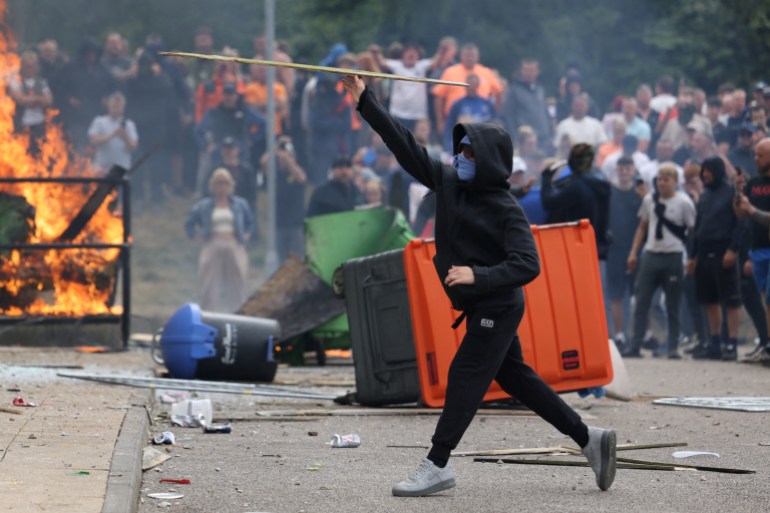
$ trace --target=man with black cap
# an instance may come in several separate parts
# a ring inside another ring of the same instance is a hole
[[[230,137],[236,141],[240,149],[242,158],[246,159],[252,155],[258,160],[265,148],[266,123],[264,118],[251,108],[245,105],[234,82],[227,82],[222,89],[222,101],[218,106],[207,111],[200,123],[196,128],[196,135],[200,147],[213,157],[218,149],[219,150],[224,139]]]
[[[436,194],[435,247],[434,267],[454,308],[462,312],[455,325],[466,320],[466,334],[450,366],[445,405],[432,439],[432,449],[414,472],[393,487],[392,493],[397,496],[424,496],[456,486],[454,472],[448,460],[473,418],[493,380],[579,445],[595,472],[597,484],[604,491],[611,486],[615,472],[616,435],[614,431],[587,427],[580,418],[523,360],[517,329],[524,312],[523,286],[537,277],[540,270],[538,254],[528,221],[510,191],[508,182],[513,160],[511,136],[501,127],[485,123],[457,124],[454,129],[454,165],[450,166],[430,157],[410,132],[384,109],[359,77],[350,75],[344,80],[363,118],[383,139],[404,169]]]
[[[234,194],[243,198],[247,201],[253,212],[256,212],[257,178],[254,168],[247,162],[241,159],[239,143],[232,137],[228,136],[222,140],[220,150],[221,164],[215,165],[206,181],[208,183],[212,174],[216,169],[221,168],[227,169],[235,182],[234,189]]]
[[[357,206],[363,204],[363,195],[354,182],[354,171],[350,157],[341,155],[335,158],[331,166],[331,171],[329,179],[313,191],[307,211],[308,217],[352,210]]]
[[[764,90],[767,86],[767,82],[763,81],[756,82],[752,91],[752,100],[762,104],[763,101],[763,94]]]
[[[745,228],[745,224],[737,218],[734,208],[735,191],[726,178],[725,164],[721,157],[712,157],[703,161],[701,168],[701,178],[706,188],[698,203],[695,229],[687,266],[687,274],[695,274],[696,294],[699,302],[705,305],[710,336],[708,346],[692,354],[694,358],[736,360],[737,340],[739,334],[741,301],[739,269],[737,263],[737,255],[742,243]],[[728,340],[723,341],[721,335],[723,306],[727,312]]]
[[[753,177],[757,175],[755,159],[754,140],[754,135],[757,129],[752,123],[745,123],[739,128],[737,144],[730,149],[727,155],[729,161],[735,167],[739,167],[746,172],[749,177]]]

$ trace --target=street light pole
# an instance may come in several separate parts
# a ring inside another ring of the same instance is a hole
[[[274,66],[267,66],[267,105],[266,134],[267,142],[266,149],[268,157],[267,162],[267,180],[268,204],[267,215],[268,233],[264,267],[264,279],[269,278],[276,270],[278,266],[278,258],[276,246],[276,159],[275,106],[274,86],[275,82],[275,70]],[[275,18],[275,7],[274,0],[265,0],[265,21],[266,55],[267,60],[274,60],[275,30],[274,26]]]

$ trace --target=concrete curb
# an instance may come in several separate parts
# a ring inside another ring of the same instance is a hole
[[[147,409],[143,406],[133,406],[126,414],[114,449],[111,461],[102,513],[135,513],[138,508],[138,501],[142,480],[142,452],[147,440],[149,429],[149,418]]]

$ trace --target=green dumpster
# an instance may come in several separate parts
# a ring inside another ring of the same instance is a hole
[[[400,210],[389,208],[371,208],[312,217],[305,220],[305,249],[307,266],[326,283],[335,288],[335,271],[348,259],[371,255],[394,249],[403,248],[415,236]],[[343,314],[315,328],[310,335],[324,342],[326,348],[346,348],[350,346],[348,321],[347,315]]]

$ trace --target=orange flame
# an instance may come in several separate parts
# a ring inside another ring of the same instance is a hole
[[[115,264],[120,254],[120,249],[102,250],[18,250],[0,252],[0,291],[14,297],[24,292],[28,297],[23,307],[0,302],[0,315],[57,315],[118,314],[123,309],[119,306],[108,306],[115,286]],[[10,80],[19,74],[19,58],[13,51],[16,46],[14,37],[4,22],[7,12],[6,0],[0,0],[0,178],[51,177],[97,177],[88,160],[73,156],[59,126],[50,122],[55,112],[48,115],[45,137],[39,141],[39,152],[34,158],[28,153],[29,139],[27,135],[15,132],[13,122],[15,103],[6,91]],[[35,208],[34,229],[28,243],[50,243],[56,241],[95,189],[95,185],[47,183],[0,184],[0,191],[21,196]],[[93,243],[120,244],[123,240],[122,221],[108,209],[109,198],[102,205],[73,243]]]

